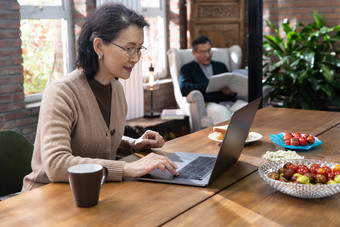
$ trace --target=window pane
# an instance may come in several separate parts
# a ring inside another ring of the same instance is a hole
[[[63,0],[18,0],[18,3],[21,5],[35,5],[52,6],[61,6],[61,1]]]
[[[64,74],[63,64],[62,31],[61,27],[62,23],[62,19],[21,19],[21,26],[22,52],[23,62],[24,86],[25,94],[33,94],[42,92],[47,82],[56,78],[60,75]]]
[[[148,50],[143,56],[143,71],[147,70],[152,62],[155,72],[158,76],[162,77],[166,76],[165,61],[166,57],[165,52],[165,48],[164,39],[165,41],[164,32],[164,18],[160,17],[145,17],[149,24],[151,24],[149,28],[145,29],[145,36],[144,43]]]
[[[159,9],[160,7],[160,0],[141,0],[141,4],[142,8],[155,8]]]

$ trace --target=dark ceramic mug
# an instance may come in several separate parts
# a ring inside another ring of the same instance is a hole
[[[100,189],[105,182],[108,174],[107,168],[101,165],[97,164],[80,164],[69,167],[67,171],[70,185],[76,205],[80,207],[90,207],[96,205],[98,202],[100,191]]]

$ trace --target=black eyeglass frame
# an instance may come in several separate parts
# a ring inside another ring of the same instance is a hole
[[[135,54],[137,54],[139,56],[143,53],[141,52],[147,51],[147,48],[143,46],[142,46],[139,48],[126,48],[119,45],[111,41],[111,45],[112,44],[118,47],[127,52],[130,57],[131,57]]]

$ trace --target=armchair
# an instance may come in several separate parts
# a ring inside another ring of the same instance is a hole
[[[182,96],[180,89],[178,80],[180,74],[180,70],[183,65],[192,61],[194,57],[191,49],[182,49],[172,48],[167,51],[170,73],[172,78],[174,91],[174,95],[177,103],[179,107],[185,114],[189,116],[190,122],[191,132],[194,132],[206,127],[213,126],[212,118],[208,117],[204,100],[203,96],[201,92],[197,90],[191,91],[187,97]],[[212,59],[218,61],[225,63],[229,70],[233,71],[240,68],[242,56],[242,51],[239,45],[234,45],[228,48],[212,48],[213,54]]]
[[[0,130],[0,147],[1,145],[0,154],[0,179],[1,183],[0,192],[0,201],[11,197],[19,194],[22,188],[23,182],[23,178],[32,171],[31,166],[31,162],[33,150],[33,145],[21,134],[16,131],[12,130]]]

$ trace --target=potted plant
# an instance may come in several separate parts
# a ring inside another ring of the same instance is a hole
[[[323,17],[314,11],[314,17],[315,21],[306,26],[301,23],[295,24],[291,26],[288,19],[283,20],[282,25],[285,37],[281,37],[279,30],[274,28],[269,21],[265,21],[270,28],[275,30],[276,35],[264,35],[263,48],[264,62],[263,66],[264,70],[264,80],[263,84],[269,91],[265,97],[269,102],[278,101],[283,107],[322,110],[335,110],[340,111],[340,58],[340,25],[330,28],[327,27]]]

